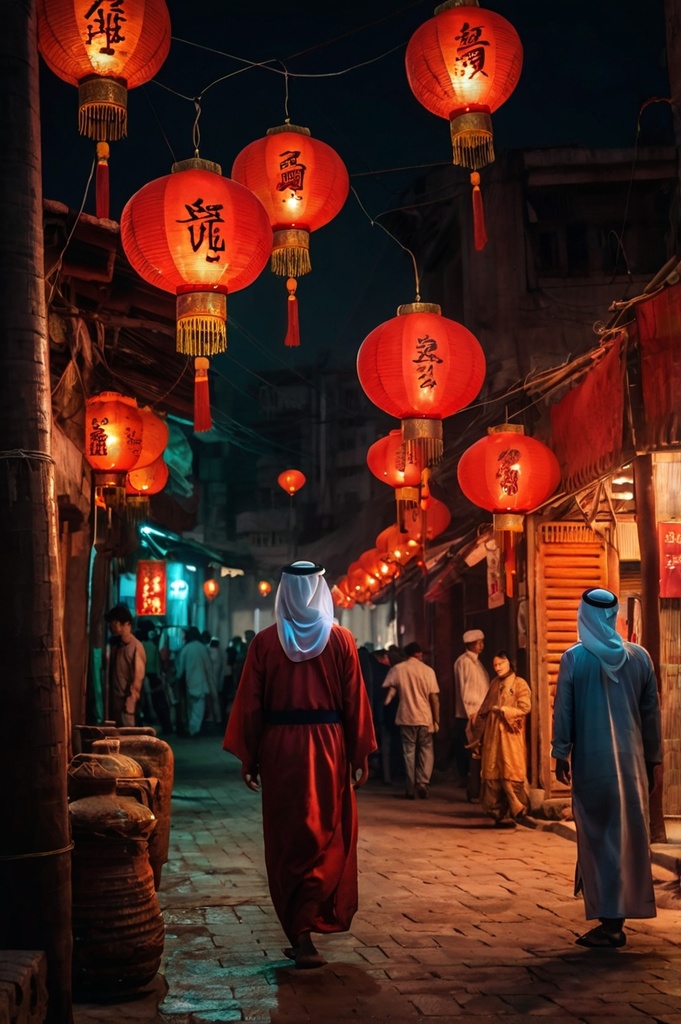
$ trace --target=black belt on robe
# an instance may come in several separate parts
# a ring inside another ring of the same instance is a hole
[[[298,725],[342,723],[342,717],[339,711],[323,709],[286,709],[288,710],[270,711],[265,714],[265,725]]]

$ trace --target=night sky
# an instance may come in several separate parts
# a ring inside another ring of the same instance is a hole
[[[111,147],[112,215],[116,220],[130,195],[148,181],[169,173],[172,162],[192,155],[193,103],[174,94],[195,97],[221,76],[230,76],[204,93],[200,123],[200,155],[220,162],[226,175],[239,149],[285,119],[285,76],[263,68],[244,68],[242,61],[281,61],[272,67],[289,72],[289,111],[291,122],[309,127],[313,135],[334,147],[348,166],[352,183],[371,218],[403,205],[403,190],[429,166],[452,162],[448,123],[423,110],[408,88],[404,70],[404,48],[413,31],[433,14],[433,0],[400,5],[398,0],[348,0],[328,9],[317,2],[237,4],[216,0],[168,0],[174,35],[169,58],[157,76],[156,82],[129,93],[129,138]],[[650,97],[668,95],[662,0],[643,5],[633,0],[596,0],[588,5],[566,0],[498,0],[490,6],[514,24],[526,50],[522,75],[516,91],[493,117],[496,150],[585,144],[591,147],[633,147],[639,108]],[[411,260],[363,212],[352,194],[336,220],[311,237],[312,274],[299,282],[302,346],[297,350],[285,350],[285,288],[267,269],[252,287],[230,298],[229,354],[218,361],[224,374],[242,382],[253,379],[247,368],[308,367],[317,360],[352,366],[363,336],[415,296]],[[41,65],[44,195],[79,208],[90,169],[94,144],[77,136],[77,92]],[[641,120],[641,144],[672,144],[671,112],[664,103],[646,109]],[[93,189],[84,210],[94,213]],[[460,169],[461,187],[467,187],[467,171]]]

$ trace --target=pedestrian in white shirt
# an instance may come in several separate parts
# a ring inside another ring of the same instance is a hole
[[[400,728],[406,776],[406,797],[426,799],[434,764],[434,749],[433,738],[439,727],[439,688],[434,670],[423,663],[423,650],[416,641],[405,646],[406,660],[393,666],[388,673],[382,685],[387,691],[384,704],[388,705],[397,694],[399,702],[395,723]]]
[[[456,763],[460,778],[460,784],[466,788],[467,797],[470,802],[478,801],[480,794],[480,762],[478,758],[472,758],[468,747],[478,711],[487,694],[490,684],[489,675],[479,659],[481,653],[484,648],[484,632],[479,629],[470,629],[463,634],[464,652],[455,662],[453,668],[454,676],[455,716],[453,732],[453,744]]]

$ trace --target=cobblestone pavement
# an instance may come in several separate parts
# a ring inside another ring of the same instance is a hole
[[[562,835],[539,829],[494,830],[476,807],[461,801],[461,791],[448,784],[435,785],[427,802],[394,799],[400,792],[373,781],[360,791],[360,908],[349,934],[319,937],[317,944],[330,963],[317,971],[296,971],[281,953],[285,941],[269,900],[262,853],[259,798],[241,784],[238,761],[221,751],[219,736],[174,741],[176,767],[170,861],[165,867],[160,895],[167,931],[164,962],[155,982],[138,998],[113,1005],[76,1005],[75,1024],[212,1024],[242,1020],[260,1024],[334,1024],[347,1021],[450,1022],[460,1019],[515,1024],[538,1016],[553,1023],[681,1024],[681,901],[677,901],[678,881],[671,872],[655,868],[659,911],[656,920],[627,923],[628,946],[618,951],[593,951],[574,946],[575,937],[586,930],[582,902],[572,896],[576,846]]]

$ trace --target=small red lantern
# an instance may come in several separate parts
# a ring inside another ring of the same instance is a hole
[[[261,580],[258,584],[258,590],[260,594],[263,598],[268,596],[272,592],[272,587],[271,583],[267,580]]]
[[[394,524],[381,532],[376,539],[376,547],[379,553],[388,560],[393,561],[402,567],[421,552],[421,544],[411,536],[400,529],[398,525]]]
[[[277,479],[279,486],[287,492],[291,497],[306,484],[306,477],[301,471],[294,469],[289,469],[280,473]]]
[[[464,452],[458,464],[457,475],[460,489],[471,502],[493,513],[495,529],[522,533],[524,515],[540,505],[552,495],[560,481],[560,470],[557,458],[549,448],[532,437],[526,437],[522,425],[505,424],[497,427],[489,428],[488,435],[476,442]]]
[[[471,402],[479,392],[485,377],[485,358],[479,342],[463,325],[442,316],[438,304],[413,303],[398,307],[397,316],[375,328],[366,338],[358,351],[357,372],[361,386],[371,401],[388,414],[402,421],[402,435],[408,455],[424,468],[438,462],[442,455],[442,419],[457,412]]]
[[[167,585],[167,566],[164,560],[141,560],[137,562],[136,581],[136,616],[160,616],[166,614]]]
[[[311,271],[309,251],[310,233],[327,224],[339,213],[349,193],[349,176],[344,164],[336,152],[325,143],[311,137],[309,129],[288,123],[268,130],[266,137],[251,143],[236,156],[231,177],[253,191],[265,206],[274,234],[271,265],[273,273],[287,278],[288,300],[288,328],[285,344],[291,348],[300,345],[295,279]]]
[[[354,600],[358,603],[366,603],[381,590],[381,584],[378,579],[366,572],[361,566],[357,560],[349,566],[347,574],[347,586]]]
[[[358,562],[360,566],[370,575],[377,579],[382,586],[385,586],[401,574],[401,566],[396,562],[391,560],[385,555],[375,548],[367,551],[360,555]]]
[[[419,488],[421,476],[421,469],[413,448],[408,451],[403,441],[401,430],[392,430],[389,435],[376,441],[369,449],[367,455],[367,464],[373,475],[383,482],[394,488],[396,501],[398,523],[402,523],[406,509],[417,507],[419,500]]]
[[[95,141],[117,140],[127,135],[127,91],[151,80],[165,61],[170,48],[171,28],[165,0],[46,0],[37,0],[38,47],[48,67],[59,77],[79,89],[79,131]]]
[[[209,602],[213,601],[218,596],[220,588],[218,582],[214,579],[207,579],[203,584],[203,591],[206,598]]]
[[[513,93],[520,76],[523,58],[522,44],[513,26],[499,14],[480,8],[477,1],[448,0],[436,8],[435,16],[418,28],[410,40],[405,55],[407,79],[416,98],[427,110],[450,121],[454,164],[472,169],[473,201],[476,249],[483,249],[486,239],[478,170],[494,160],[491,114]]]
[[[142,419],[142,448],[135,469],[140,470],[154,463],[161,457],[167,446],[169,437],[169,430],[166,420],[154,413],[150,407],[141,407],[138,411]]]
[[[426,509],[418,507],[408,512],[405,517],[405,529],[409,536],[423,544],[427,541],[431,541],[445,531],[451,522],[451,513],[446,504],[431,496]]]
[[[134,400],[116,392],[103,392],[86,400],[84,457],[94,471],[95,495],[108,507],[121,507],[125,502],[125,476],[137,464],[142,448],[142,418]]]
[[[126,518],[132,522],[140,522],[149,515],[149,500],[150,496],[160,493],[166,485],[169,475],[169,468],[163,457],[159,456],[153,463],[142,468],[136,468],[129,473],[126,478]]]

